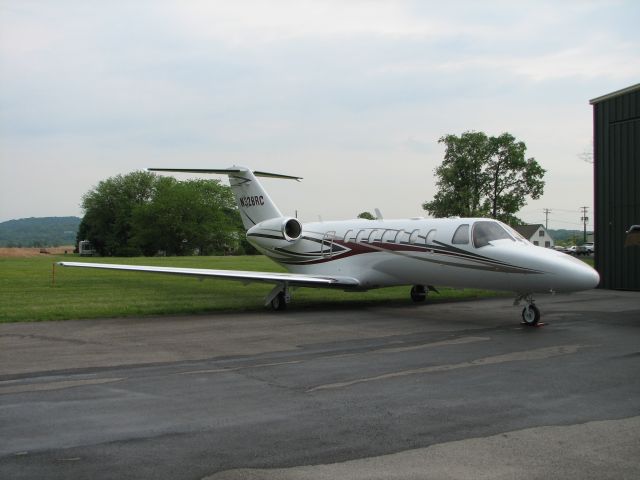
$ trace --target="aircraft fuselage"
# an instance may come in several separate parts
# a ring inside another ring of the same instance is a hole
[[[288,239],[276,228],[263,228],[260,223],[248,231],[247,238],[256,248],[293,273],[317,275],[338,275],[357,278],[362,289],[399,285],[434,285],[505,290],[523,293],[544,292],[565,292],[595,288],[600,278],[591,267],[568,255],[531,244],[505,225],[495,221],[481,218],[461,218],[457,219],[355,220],[305,223],[298,238]],[[505,237],[489,241],[479,241],[476,229],[493,222],[505,231]]]

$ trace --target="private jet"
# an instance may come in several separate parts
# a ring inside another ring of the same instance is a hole
[[[323,221],[302,224],[297,218],[283,216],[257,178],[262,177],[301,181],[300,177],[257,171],[239,165],[225,169],[204,169],[150,168],[153,172],[227,175],[246,231],[247,240],[259,251],[286,269],[288,273],[202,269],[73,262],[59,262],[62,266],[162,273],[203,278],[213,277],[239,281],[244,283],[261,282],[275,285],[265,299],[265,304],[276,310],[284,310],[291,300],[291,291],[298,287],[314,287],[335,288],[347,291],[361,291],[390,286],[410,286],[410,297],[415,302],[424,301],[429,291],[437,292],[435,285],[458,288],[476,288],[515,292],[515,306],[523,302],[522,320],[525,325],[536,326],[540,320],[540,311],[534,300],[534,294],[572,292],[595,288],[599,282],[599,273],[583,262],[563,253],[533,245],[509,226],[494,219],[480,218],[420,218],[367,220]]]

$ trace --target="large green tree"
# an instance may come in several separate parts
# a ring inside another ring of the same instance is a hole
[[[139,250],[132,246],[131,241],[133,234],[133,217],[135,209],[151,201],[158,176],[141,170],[124,175],[117,175],[101,182],[82,197],[82,207],[85,213],[79,228],[78,236],[81,240],[88,239],[93,243],[94,247],[101,255],[114,256],[129,256],[139,254]]]
[[[235,250],[239,244],[241,223],[233,195],[230,188],[222,185],[216,180],[196,180],[178,181],[171,177],[162,177],[157,180],[151,201],[136,209],[133,217],[134,225],[132,243],[145,254],[150,255],[162,250],[168,255],[187,255],[197,252],[203,255],[216,253],[220,254]]]
[[[534,158],[525,158],[526,145],[507,132],[497,137],[490,137],[482,132],[469,131],[459,135],[446,135],[438,140],[446,146],[444,161],[435,169],[438,189],[432,201],[423,203],[423,208],[432,215],[436,217],[458,216],[465,217],[492,217],[512,224],[521,222],[515,215],[526,203],[528,197],[536,199],[543,195],[545,171]]]
[[[247,246],[240,218],[231,189],[215,180],[197,180],[179,181],[170,177],[163,177],[147,172],[134,172],[126,175],[119,175],[103,181],[84,195],[82,204],[85,214],[80,226],[78,238],[90,240],[100,254],[110,256],[153,255],[161,251],[169,255],[207,254],[235,252]]]

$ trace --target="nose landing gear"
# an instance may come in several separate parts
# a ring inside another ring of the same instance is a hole
[[[538,325],[540,318],[540,312],[536,305],[532,303],[524,307],[522,314],[522,318],[524,323],[528,326],[534,326]]]
[[[523,324],[534,327],[543,324],[539,324],[540,318],[541,316],[540,311],[536,305],[535,305],[533,296],[529,294],[518,295],[513,305],[519,305],[521,300],[523,300],[528,304],[522,309],[522,314]]]

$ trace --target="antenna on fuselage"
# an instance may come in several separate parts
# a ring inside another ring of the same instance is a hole
[[[379,220],[383,220],[383,216],[379,209],[377,208],[375,208],[376,219]]]

